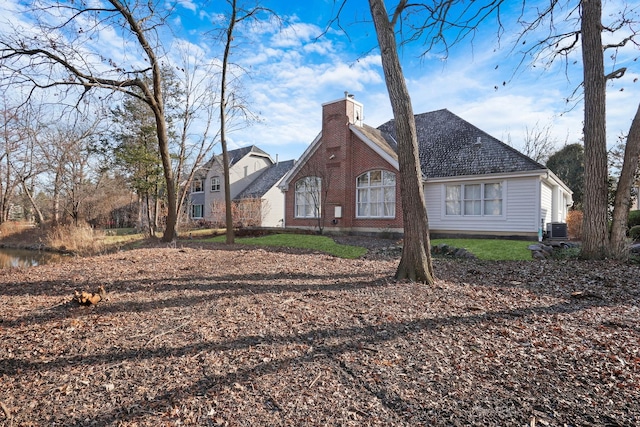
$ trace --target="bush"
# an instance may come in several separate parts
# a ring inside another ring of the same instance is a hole
[[[33,224],[32,223],[12,221],[8,221],[6,222],[0,223],[0,237],[7,237],[13,235],[18,234],[26,230],[33,228]]]
[[[567,224],[568,235],[570,240],[581,240],[582,236],[582,232],[583,212],[578,210],[572,210],[568,212],[566,220]]]
[[[635,226],[639,226],[640,224],[640,210],[634,210],[629,212],[628,221],[628,228],[631,228]]]
[[[100,238],[104,236],[104,232],[97,232],[87,224],[77,226],[71,225],[60,225],[53,227],[47,231],[46,238],[46,245],[51,248],[58,250],[72,252],[80,254],[93,254],[101,252],[103,248],[103,244]]]
[[[640,239],[640,225],[635,225],[637,226],[633,226],[629,231],[629,237],[635,241],[639,241]]]

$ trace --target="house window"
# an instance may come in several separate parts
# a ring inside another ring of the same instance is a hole
[[[203,205],[192,205],[191,208],[191,218],[196,219],[204,218],[203,217]]]
[[[211,191],[214,192],[219,192],[220,190],[220,177],[216,176],[215,176],[211,178]]]
[[[295,187],[295,217],[300,218],[316,218],[320,217],[321,189],[321,178],[317,177],[305,177],[296,182]]]
[[[375,170],[364,173],[358,177],[356,183],[357,199],[356,216],[359,218],[391,218],[395,217],[396,203],[396,178],[394,173],[380,170]]]
[[[449,216],[500,216],[503,212],[503,187],[502,183],[485,183],[481,184],[472,184],[446,185],[445,190],[445,214]]]
[[[203,192],[203,180],[201,179],[194,179],[194,181],[192,183],[192,192]]]
[[[503,209],[502,183],[492,183],[490,184],[484,184],[484,198],[483,196],[484,205],[483,209],[484,215],[502,215]]]
[[[466,185],[463,187],[464,201],[464,215],[481,215],[482,208],[481,184],[475,184],[473,185]]]

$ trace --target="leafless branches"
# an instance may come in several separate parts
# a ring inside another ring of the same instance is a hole
[[[66,4],[38,2],[28,12],[33,21],[28,29],[16,28],[0,37],[0,59],[3,83],[26,88],[29,99],[34,93],[35,89],[76,88],[77,105],[93,88],[106,89],[110,93],[118,92],[141,100],[149,106],[155,118],[159,150],[162,161],[166,186],[168,213],[164,239],[171,240],[175,237],[178,207],[176,197],[176,188],[169,149],[168,127],[165,116],[165,100],[162,87],[161,64],[163,52],[160,34],[167,16],[160,13],[154,2],[109,0],[110,8],[95,8],[82,3]],[[113,40],[109,38],[111,34],[117,34]]]

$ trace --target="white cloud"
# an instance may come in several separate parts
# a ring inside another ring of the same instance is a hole
[[[293,24],[281,28],[274,20],[238,27],[238,42],[243,39],[239,49],[233,52],[233,58],[250,72],[243,80],[246,92],[250,94],[252,111],[261,113],[264,123],[231,134],[233,142],[239,145],[256,144],[271,153],[279,153],[281,159],[298,157],[321,129],[321,104],[342,97],[345,90],[355,93],[357,99],[364,104],[365,121],[375,127],[392,118],[392,114],[378,54],[362,54],[375,44],[375,33],[363,34],[360,45],[340,32],[331,30],[320,38],[323,27],[294,16],[287,19]],[[523,139],[525,129],[551,123],[553,135],[560,143],[577,141],[581,137],[582,121],[582,108],[580,104],[568,112],[565,100],[580,83],[579,65],[569,64],[568,75],[564,74],[564,64],[558,63],[545,72],[522,67],[514,77],[514,63],[520,59],[517,52],[494,50],[493,39],[486,35],[488,42],[478,37],[474,43],[472,55],[469,44],[463,44],[452,50],[448,61],[442,63],[435,54],[419,58],[410,48],[402,49],[402,63],[416,113],[446,108],[503,141],[510,136],[516,146]],[[640,81],[634,82],[639,76],[634,59],[638,51],[626,46],[620,53],[617,65],[630,67],[624,78],[611,83],[607,103],[607,116],[610,142],[621,132],[627,132],[640,98]],[[126,66],[140,66],[144,64],[134,45],[122,40],[119,34],[107,28],[99,37],[100,53]],[[206,21],[201,28],[206,31],[223,22],[225,18],[216,7],[205,10],[201,4],[192,0],[181,0],[177,24],[197,26]],[[172,41],[167,50],[172,58],[178,50],[187,50],[194,58],[205,54],[216,58],[217,43],[203,40],[202,33],[177,33],[190,41]],[[18,23],[24,22],[17,2],[11,0],[2,5],[3,19]]]
[[[177,3],[182,7],[188,10],[195,12],[197,9],[197,7],[193,0],[178,0],[178,2]]]
[[[311,24],[301,23],[294,23],[294,24],[283,28],[283,29],[272,36],[270,45],[274,48],[286,48],[299,47],[303,45],[303,43],[311,41],[318,37],[322,31],[319,27]]]

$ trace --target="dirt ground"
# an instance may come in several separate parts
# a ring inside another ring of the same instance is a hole
[[[369,242],[373,254],[358,260],[344,260],[313,252],[188,243],[141,249],[88,258],[74,258],[61,264],[0,271],[0,426],[300,426],[640,426],[640,267],[612,262],[542,261],[497,263],[468,260],[434,259],[438,280],[433,287],[391,280],[398,260],[374,254],[389,242]],[[95,291],[102,284],[108,297],[94,306],[83,307],[72,301],[75,290]]]

